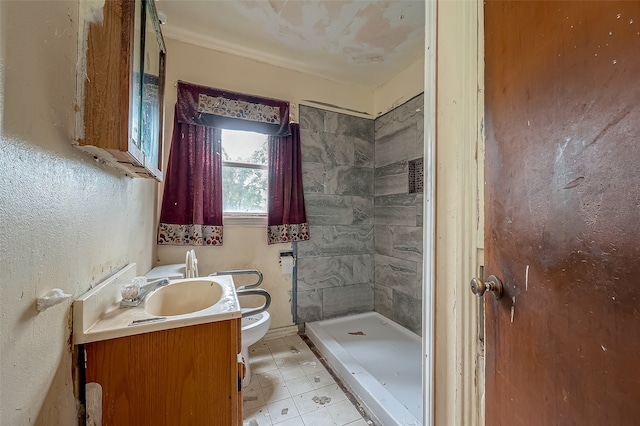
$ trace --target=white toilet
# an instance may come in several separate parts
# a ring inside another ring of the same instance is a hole
[[[248,348],[265,336],[269,328],[271,320],[269,313],[265,311],[260,313],[244,317],[241,319],[242,327],[242,349],[241,353],[244,359],[246,369],[245,372],[245,376],[242,382],[242,386],[246,387],[250,384],[251,378],[251,369]]]

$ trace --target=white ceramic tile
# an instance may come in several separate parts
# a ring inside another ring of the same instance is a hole
[[[329,372],[325,371],[321,371],[316,374],[309,375],[307,376],[315,389],[319,389],[328,385],[336,383],[334,379]]]
[[[264,397],[264,401],[268,404],[277,401],[291,397],[286,385],[285,382],[279,382],[268,385],[262,386],[261,390]]]
[[[280,368],[279,371],[285,381],[286,381],[297,378],[303,377],[305,376],[305,372],[301,366],[297,365],[293,366]]]
[[[254,345],[250,347],[248,351],[250,358],[255,358],[266,355],[270,355],[271,353],[270,349],[266,347],[258,346]]]
[[[285,357],[275,357],[274,360],[278,368],[283,368],[299,366],[299,364],[296,358],[292,356],[286,357],[288,356],[283,356]]]
[[[251,380],[250,384],[247,386],[243,386],[242,388],[242,392],[244,393],[253,391],[257,389],[260,389],[261,387],[258,380],[257,379],[255,380]],[[254,375],[254,377],[252,379],[256,377]]]
[[[292,398],[288,398],[268,404],[267,405],[267,409],[271,418],[271,420],[274,425],[285,421],[294,418],[299,417],[299,413],[294,402]]]
[[[291,335],[283,338],[283,340],[287,343],[295,344],[299,344],[300,343],[305,344],[302,338],[298,335]]]
[[[324,367],[319,360],[316,359],[315,361],[307,361],[300,364],[302,368],[306,375],[317,375],[321,373],[319,372],[325,372],[327,371]]]
[[[251,365],[252,369],[252,372],[256,373],[260,373],[270,371],[276,369],[277,367],[276,363],[272,357],[259,359],[254,361],[250,358]]]
[[[299,351],[298,353],[294,353],[293,356],[299,364],[304,364],[305,362],[318,361],[316,356],[314,355],[312,351],[308,350],[309,351]]]
[[[303,340],[296,335],[259,341],[249,349],[253,370],[253,380],[247,388],[243,389],[244,409],[244,426],[344,426],[368,426],[329,373]]]
[[[261,389],[258,385],[257,387],[247,388],[242,389],[243,410],[249,410],[257,408],[265,405],[267,401],[266,401]]]
[[[268,349],[267,345],[266,345],[264,340],[259,340],[259,341],[255,343],[249,347],[249,352],[256,350]]]
[[[314,390],[297,395],[293,399],[299,412],[302,414],[304,414],[318,410],[318,409],[323,408],[313,400],[319,396]]]
[[[305,426],[336,426],[338,425],[334,422],[326,408],[322,408],[302,415],[301,416]]]
[[[273,338],[275,339],[262,340],[262,342],[264,346],[269,348],[286,344],[285,340],[282,338]]]
[[[327,410],[330,414],[333,420],[340,426],[342,426],[361,418],[361,415],[351,403],[349,400],[346,400],[329,406],[328,405]]]
[[[274,383],[284,382],[285,380],[279,370],[277,369],[271,371],[259,373],[257,375],[254,371],[252,374],[252,379],[251,383],[254,383],[254,378],[258,377],[257,378],[260,386],[268,386]]]
[[[243,426],[271,426],[272,424],[271,419],[265,405],[261,407],[251,410],[245,410],[243,413]]]
[[[277,424],[277,426],[301,426],[303,425],[303,421],[300,416],[293,418]]]
[[[325,405],[335,404],[335,403],[347,400],[347,396],[337,384],[333,384],[321,388],[315,389],[319,397],[326,396],[332,400]]]
[[[260,351],[260,353],[256,355],[250,353],[248,358],[249,359],[244,361],[246,362],[250,362],[253,366],[254,365],[258,363],[262,363],[275,362],[274,358],[273,357],[269,351],[267,350],[266,352]]]
[[[292,355],[300,350],[296,347],[297,346],[290,344],[284,343],[281,345],[273,346],[269,347],[270,352],[275,356],[278,356],[286,354],[287,355]]]
[[[290,394],[294,396],[310,391],[314,390],[314,388],[308,377],[304,376],[299,378],[290,380],[285,382]]]

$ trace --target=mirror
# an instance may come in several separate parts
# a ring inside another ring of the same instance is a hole
[[[142,36],[143,48],[142,65],[143,69],[142,82],[141,128],[142,144],[141,148],[145,158],[145,167],[150,168],[161,169],[162,128],[164,79],[165,69],[165,48],[159,26],[156,9],[153,0],[143,0],[143,22]]]
[[[141,148],[140,125],[141,110],[142,86],[140,80],[142,65],[141,61],[142,59],[141,53],[143,44],[141,37],[142,31],[142,6],[140,2],[134,2],[134,19],[133,38],[132,42],[133,52],[131,56],[132,66],[132,71],[129,104],[129,135],[131,144],[135,146],[139,149]]]

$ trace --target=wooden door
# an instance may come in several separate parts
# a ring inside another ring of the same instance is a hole
[[[485,274],[500,276],[505,286],[505,295],[499,302],[485,295],[486,343],[486,425],[640,425],[640,1],[486,1],[485,12],[486,161],[485,166]]]

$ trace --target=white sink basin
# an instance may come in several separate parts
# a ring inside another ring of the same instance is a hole
[[[223,292],[222,286],[217,282],[210,279],[205,280],[191,279],[192,280],[179,281],[160,288],[154,291],[147,296],[144,304],[144,309],[148,314],[162,317],[167,316],[184,315],[204,310],[216,304],[222,298]]]
[[[137,276],[136,264],[131,263],[74,301],[73,308],[73,344],[81,344],[176,328],[241,318],[241,311],[232,276],[203,277],[197,278],[174,280],[168,285],[148,294],[143,303],[137,307],[121,308],[121,287]]]

